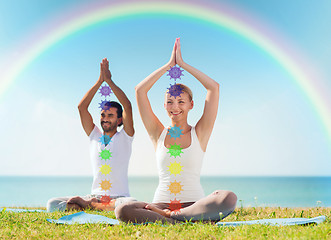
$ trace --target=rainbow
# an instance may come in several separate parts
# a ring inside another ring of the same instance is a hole
[[[69,36],[94,25],[106,21],[113,20],[125,17],[131,17],[156,14],[171,17],[176,16],[201,21],[229,31],[234,34],[236,34],[255,45],[276,61],[292,78],[307,97],[314,110],[322,124],[331,143],[331,112],[328,107],[318,88],[303,66],[298,65],[300,62],[292,57],[288,50],[281,46],[280,42],[268,38],[266,33],[258,29],[258,27],[248,21],[244,21],[234,12],[230,9],[223,6],[217,8],[206,5],[206,2],[187,2],[182,0],[177,2],[167,1],[132,1],[112,2],[90,8],[71,17],[64,22],[59,24],[40,38],[24,52],[17,61],[8,68],[0,84],[0,97],[2,97],[23,71],[36,59],[44,52],[55,44]]]

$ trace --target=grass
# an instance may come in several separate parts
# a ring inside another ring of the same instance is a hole
[[[182,224],[162,226],[158,224],[140,225],[135,225],[123,224],[114,226],[110,226],[102,224],[68,225],[58,225],[46,222],[47,218],[57,219],[64,216],[75,212],[34,213],[26,213],[0,212],[0,239],[102,239],[187,239],[331,239],[331,208],[316,207],[314,208],[289,208],[252,207],[248,208],[237,208],[235,212],[226,218],[224,221],[240,221],[267,218],[289,218],[300,217],[309,218],[322,215],[326,216],[326,221],[318,225],[296,226],[274,226],[256,225],[233,227],[221,227],[211,224],[205,224],[201,223],[193,224]],[[114,219],[114,212],[107,212],[85,211],[94,214],[100,214]]]

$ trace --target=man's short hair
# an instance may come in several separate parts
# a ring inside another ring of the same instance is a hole
[[[112,107],[117,109],[117,118],[121,118],[122,116],[123,111],[122,107],[118,102],[114,101],[109,101],[105,103],[104,108],[104,109],[108,109]],[[123,122],[121,122],[118,126],[124,125],[123,124]]]

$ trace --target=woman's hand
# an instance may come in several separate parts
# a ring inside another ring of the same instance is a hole
[[[174,45],[170,60],[169,60],[168,64],[171,68],[172,67],[176,65],[176,51],[177,45],[176,47],[177,41],[178,40],[176,40]]]
[[[176,64],[180,66],[181,68],[184,62],[182,58],[181,52],[180,39],[181,38],[177,38],[176,41],[175,46],[176,44]]]
[[[171,214],[171,211],[169,209],[165,209],[163,210],[158,208],[151,205],[146,205],[145,208],[146,209],[156,212],[163,216],[170,218]]]

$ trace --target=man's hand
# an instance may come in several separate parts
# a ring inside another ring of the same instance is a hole
[[[109,86],[109,82],[111,81],[111,73],[109,69],[109,62],[107,58],[104,58],[101,63],[101,76],[102,80],[107,82]]]

